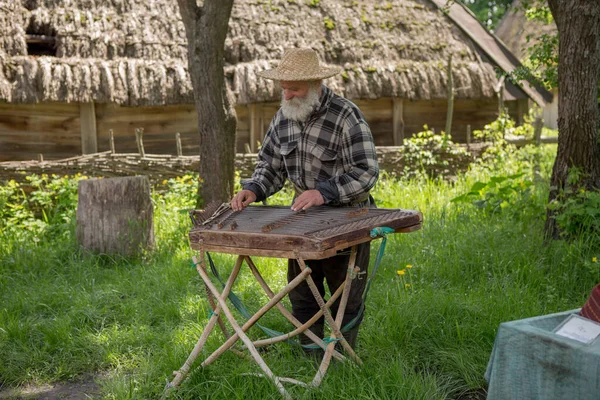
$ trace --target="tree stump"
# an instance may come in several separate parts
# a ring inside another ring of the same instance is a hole
[[[151,201],[149,179],[145,176],[122,177],[103,179],[92,179],[79,181],[78,192],[77,224],[76,231],[78,240],[85,249],[106,254],[134,255],[141,249],[154,248],[153,213],[153,207]]]

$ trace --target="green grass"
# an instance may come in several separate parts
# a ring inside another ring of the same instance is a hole
[[[404,180],[383,176],[374,193],[380,207],[397,207],[421,210],[425,218],[422,231],[390,237],[383,262],[372,286],[357,350],[365,366],[335,364],[318,390],[287,386],[295,398],[428,399],[454,399],[487,387],[483,377],[499,323],[579,307],[600,278],[599,264],[591,261],[600,254],[600,242],[597,237],[544,245],[542,238],[548,177],[556,147],[546,147],[541,151],[522,150],[499,165],[477,167],[451,182],[427,179]],[[47,227],[31,227],[31,216],[12,222],[29,227],[21,229],[0,222],[0,383],[5,387],[71,380],[86,374],[97,374],[104,399],[158,399],[171,372],[180,368],[206,325],[209,309],[201,279],[190,264],[192,255],[187,238],[189,219],[183,211],[192,206],[195,189],[189,177],[169,182],[169,191],[154,192],[157,249],[132,259],[84,254],[74,241],[74,203],[60,204],[66,218],[47,212]],[[254,364],[227,353],[206,369],[196,368],[171,398],[182,399],[214,398],[218,399],[281,398],[272,384],[265,379],[240,375],[258,371]],[[449,200],[468,191],[475,182],[521,172],[534,183],[530,192],[515,191],[500,210],[479,209],[468,203],[453,203]],[[299,356],[296,348],[285,344],[273,346],[263,355],[276,374],[307,380],[315,374],[313,363]],[[251,309],[257,309],[265,299],[245,268],[234,290]],[[261,259],[254,260],[276,290],[285,284],[285,260]],[[264,324],[282,330],[290,326],[276,312],[265,315]],[[234,257],[215,254],[215,260],[224,275],[232,269]],[[217,348],[223,337],[214,333],[207,343],[208,352]],[[4,221],[17,209],[4,200]],[[289,190],[273,199],[279,203],[290,202]],[[257,339],[262,333],[253,329],[250,336]],[[534,176],[533,159],[540,163]],[[373,258],[380,241],[373,242]]]

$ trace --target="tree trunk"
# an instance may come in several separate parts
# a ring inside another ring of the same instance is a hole
[[[199,127],[200,145],[200,179],[198,191],[198,207],[213,201],[224,202],[230,200],[233,194],[236,120],[235,109],[228,95],[224,74],[224,46],[233,0],[205,0],[202,6],[198,6],[196,0],[177,0],[185,27],[188,45],[188,68],[192,83]]]
[[[558,29],[559,41],[558,86],[559,103],[558,112],[558,150],[552,174],[549,202],[555,200],[566,187],[591,189],[600,187],[600,150],[598,142],[598,65],[600,65],[600,52],[598,44],[600,40],[600,3],[596,0],[547,0]],[[548,211],[545,230],[547,237],[558,238],[560,233],[556,225],[552,212]],[[582,178],[576,183],[567,182],[568,174],[575,168],[581,173]]]
[[[153,215],[153,209],[150,193],[150,184],[147,176],[136,176],[105,179],[98,179],[80,180],[78,187],[78,204],[76,218],[77,222],[76,231],[78,240],[84,249],[107,254],[135,255],[140,249],[154,248]]]

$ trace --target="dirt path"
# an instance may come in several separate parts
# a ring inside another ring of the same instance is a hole
[[[100,386],[95,382],[94,377],[90,376],[80,380],[69,382],[58,383],[51,385],[46,384],[38,386],[28,385],[18,388],[14,388],[0,389],[0,399],[4,400],[86,400],[96,398],[100,393]]]

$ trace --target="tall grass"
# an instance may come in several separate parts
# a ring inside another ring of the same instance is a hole
[[[361,367],[336,363],[319,389],[288,388],[296,398],[456,399],[485,390],[484,374],[499,323],[579,307],[600,278],[599,264],[592,260],[600,254],[599,238],[544,244],[542,238],[548,177],[556,148],[517,151],[501,163],[488,162],[451,181],[420,178],[405,180],[384,174],[373,193],[379,206],[418,209],[425,217],[422,231],[390,237],[383,263],[373,283],[357,350],[365,365]],[[0,383],[5,387],[70,380],[89,373],[96,375],[104,399],[158,399],[170,374],[182,365],[208,321],[209,308],[199,276],[192,267],[187,232],[191,226],[185,211],[194,205],[195,186],[191,176],[165,182],[167,188],[153,192],[157,249],[132,259],[82,253],[74,240],[75,178],[38,178],[33,188],[51,193],[35,201],[12,182],[1,187],[0,197],[2,220],[0,227]],[[258,369],[252,364],[227,353],[206,369],[196,368],[171,398],[190,399],[280,398],[269,380],[241,375]],[[297,347],[277,344],[263,354],[276,374],[306,379],[316,372],[312,362],[300,356]],[[525,174],[510,181],[510,194],[490,191],[486,203],[450,202],[477,183],[517,173]],[[251,309],[256,309],[266,300],[245,268],[234,290]],[[276,290],[285,284],[286,263],[282,260],[261,258],[255,262]],[[288,323],[274,312],[264,317],[264,324],[276,329],[288,329]],[[223,275],[233,267],[233,256],[213,255]],[[214,333],[207,343],[208,352],[217,348],[223,337]],[[275,197],[273,203],[287,204],[292,194],[286,190]],[[250,336],[259,337],[261,332],[251,329]]]

